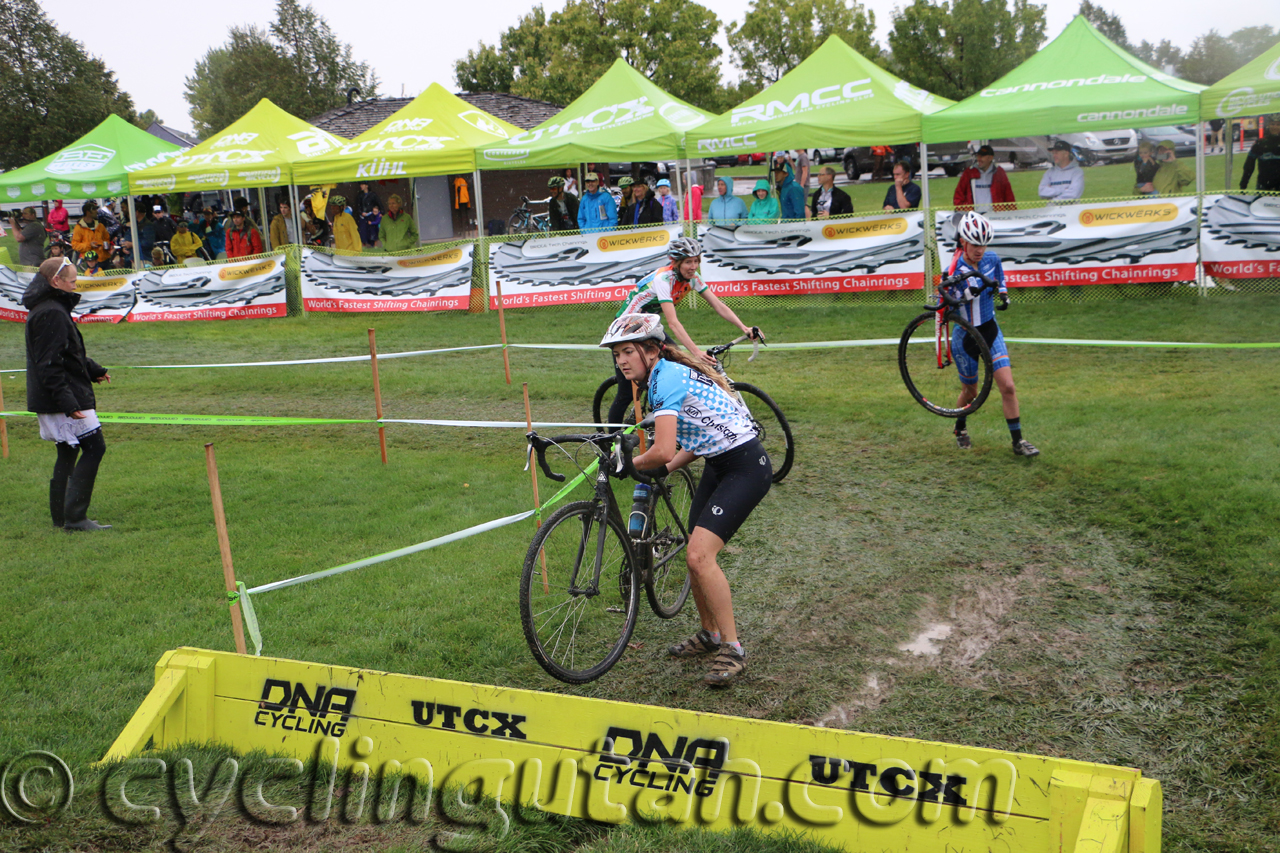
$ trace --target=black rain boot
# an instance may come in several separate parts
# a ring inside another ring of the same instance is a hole
[[[77,457],[79,453],[79,448],[59,441],[56,446],[57,452],[57,458],[50,485],[49,498],[50,510],[53,526],[59,528],[64,527],[65,517],[65,497],[69,478],[73,473]]]
[[[105,451],[105,443],[100,430],[80,437],[82,455],[68,483],[65,501],[64,528],[69,531],[90,531],[110,529],[110,525],[102,525],[86,516],[91,499],[99,463]]]

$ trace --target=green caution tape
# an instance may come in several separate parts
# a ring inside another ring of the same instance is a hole
[[[143,413],[110,413],[96,412],[101,423],[118,423],[164,425],[254,426],[283,426],[341,424],[366,424],[377,423],[372,419],[343,419],[248,416],[227,416]],[[0,417],[36,417],[35,413],[25,412],[0,412]]]
[[[254,646],[254,656],[260,656],[263,645],[260,631],[249,593],[243,582],[237,582],[238,593],[228,593],[228,596],[235,595],[240,605],[245,628]]]

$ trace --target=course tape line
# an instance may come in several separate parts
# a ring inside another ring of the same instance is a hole
[[[162,425],[241,426],[292,426],[315,425],[396,423],[456,427],[487,428],[511,428],[528,429],[528,424],[523,421],[514,422],[429,419],[337,419],[293,417],[247,416],[221,416],[174,414],[122,413],[99,413],[97,418],[104,423],[116,423]],[[570,422],[533,422],[533,428],[550,428],[573,427],[594,429],[601,426],[621,427],[626,425]],[[0,417],[37,417],[34,412],[0,412]]]
[[[1009,343],[1079,346],[1245,349],[1250,348],[1280,348],[1280,342],[1213,343],[1033,338],[1020,338],[1006,337]],[[362,362],[371,360],[369,355],[343,357],[253,362],[167,365],[148,365],[116,367],[110,369],[150,369],[154,370],[308,365],[313,364]],[[844,348],[896,345],[900,338],[784,343],[769,344],[766,349],[785,350]],[[503,348],[501,344],[480,345],[380,354],[379,360],[415,357],[430,354]],[[507,348],[565,350],[596,350],[599,346],[588,344],[509,344]],[[26,369],[4,369],[0,373],[24,373]]]
[[[325,570],[259,586],[247,590],[248,595],[256,595],[347,572],[440,546],[530,518],[534,515],[534,511],[530,510],[480,524],[424,542]]]

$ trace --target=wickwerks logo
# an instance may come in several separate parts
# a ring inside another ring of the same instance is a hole
[[[746,123],[768,121],[780,115],[789,115],[875,97],[871,88],[859,88],[868,86],[871,81],[869,77],[844,83],[822,87],[809,92],[798,93],[788,104],[776,100],[754,105],[746,105],[732,109],[731,125],[735,126]]]
[[[823,236],[828,239],[846,239],[905,234],[908,228],[906,219],[899,217],[892,218],[829,224],[823,227],[822,232]]]
[[[272,272],[276,266],[276,260],[266,260],[244,265],[228,266],[219,270],[218,278],[225,281],[243,279]]]
[[[597,238],[597,246],[600,251],[609,252],[643,248],[653,248],[665,246],[670,242],[670,233],[664,229],[659,231],[648,231]]]
[[[46,173],[57,175],[75,174],[104,168],[116,155],[116,151],[98,145],[87,144],[67,149],[57,154],[45,168]]]
[[[1252,114],[1269,111],[1273,103],[1280,102],[1280,91],[1256,93],[1252,87],[1240,87],[1227,94],[1219,103],[1216,108],[1217,116],[1224,118],[1229,118],[1246,111]],[[1276,79],[1280,79],[1280,70],[1274,64],[1267,73],[1277,72]]]
[[[1087,227],[1154,222],[1164,222],[1173,221],[1178,216],[1179,210],[1176,204],[1157,204],[1085,209],[1079,213],[1079,223]]]
[[[449,264],[458,262],[463,256],[462,248],[455,249],[440,253],[423,257],[407,258],[398,260],[397,265],[403,268],[414,268],[426,266]]]

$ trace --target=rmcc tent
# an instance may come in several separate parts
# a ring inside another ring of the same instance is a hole
[[[594,85],[551,120],[502,142],[487,146],[480,152],[479,167],[485,169],[527,169],[564,166],[589,161],[654,161],[684,157],[684,135],[713,117],[709,114],[667,94],[620,58]]]
[[[1280,41],[1270,49],[1241,68],[1201,92],[1201,113],[1206,119],[1217,118],[1228,119],[1239,118],[1280,111]]]
[[[434,82],[422,94],[385,120],[333,152],[294,164],[294,176],[298,183],[332,183],[391,177],[445,175],[471,172],[476,169],[476,148],[493,143],[500,143],[520,133],[520,129],[472,106]]]
[[[160,164],[180,154],[183,149],[154,136],[113,114],[71,145],[41,160],[0,175],[0,187],[5,201],[16,202],[70,198],[88,198],[121,195],[127,192],[130,173]]]
[[[708,157],[723,152],[751,152],[813,146],[882,145],[916,142],[921,139],[921,117],[937,112],[955,103],[914,87],[872,63],[833,35],[817,51],[777,82],[743,104],[689,133],[688,146],[690,155]]]
[[[1019,136],[1048,132],[1086,132],[1151,125],[1192,123],[1199,120],[1201,86],[1169,76],[1131,56],[1097,31],[1084,17],[1078,15],[1059,36],[1021,65],[983,90],[944,110],[924,118],[924,139],[930,143]]]
[[[246,114],[216,136],[160,165],[129,174],[129,187],[133,193],[210,190],[234,187],[267,187],[294,183],[294,169],[296,165],[336,150],[344,144],[343,140],[285,112],[267,99],[263,99]]]

